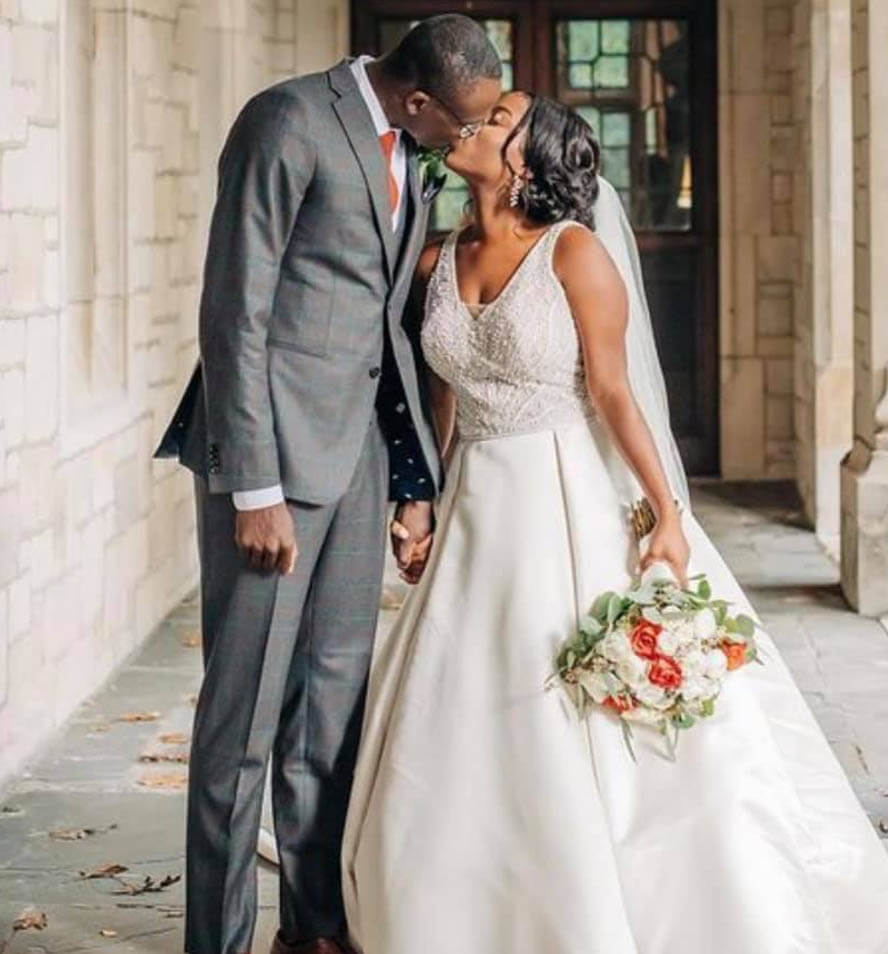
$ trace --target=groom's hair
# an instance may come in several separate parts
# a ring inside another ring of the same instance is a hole
[[[502,67],[498,54],[483,28],[472,18],[458,14],[445,14],[420,21],[385,58],[385,68],[392,77],[402,83],[412,85],[436,96],[450,97],[461,88],[472,86],[484,78],[501,79]]]

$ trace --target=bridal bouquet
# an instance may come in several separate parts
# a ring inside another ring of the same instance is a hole
[[[667,567],[655,563],[623,595],[610,591],[599,594],[588,615],[582,618],[577,633],[566,642],[557,656],[557,675],[582,716],[590,701],[619,715],[626,744],[633,758],[631,722],[659,729],[674,760],[679,732],[713,714],[717,696],[728,673],[753,660],[761,663],[755,641],[756,622],[746,614],[729,615],[728,601],[712,598],[710,585],[703,573],[690,578],[691,589],[681,588]]]

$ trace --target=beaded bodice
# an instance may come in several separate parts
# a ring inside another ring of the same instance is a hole
[[[579,336],[563,287],[552,269],[552,256],[559,232],[574,223],[567,221],[551,226],[530,250],[497,297],[483,307],[470,306],[461,301],[457,279],[455,252],[458,233],[454,232],[444,242],[428,286],[421,342],[428,365],[451,386],[456,396],[457,430],[460,438],[471,440],[543,430],[589,418],[594,414],[587,394]]]

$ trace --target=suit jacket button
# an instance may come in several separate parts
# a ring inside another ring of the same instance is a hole
[[[215,475],[219,473],[221,468],[218,465],[214,464],[209,467],[209,473]]]
[[[375,366],[370,368],[369,373],[370,378],[373,379],[377,378],[381,373],[381,367]]]

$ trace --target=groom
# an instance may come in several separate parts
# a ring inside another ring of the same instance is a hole
[[[415,141],[435,148],[476,133],[500,93],[501,63],[481,27],[466,17],[450,15],[425,20],[383,59],[358,58],[321,73],[282,82],[252,98],[234,122],[220,157],[217,199],[211,225],[199,322],[200,361],[156,454],[176,457],[195,474],[205,675],[195,714],[188,803],[186,951],[190,954],[241,954],[250,950],[256,914],[255,852],[267,760],[271,755],[274,815],[280,858],[280,928],[273,948],[279,954],[345,951],[339,858],[381,586],[387,498],[398,501],[397,517],[408,533],[397,544],[400,567],[413,572],[426,555],[440,473],[435,439],[426,418],[413,341],[401,321],[436,185],[422,183]]]

